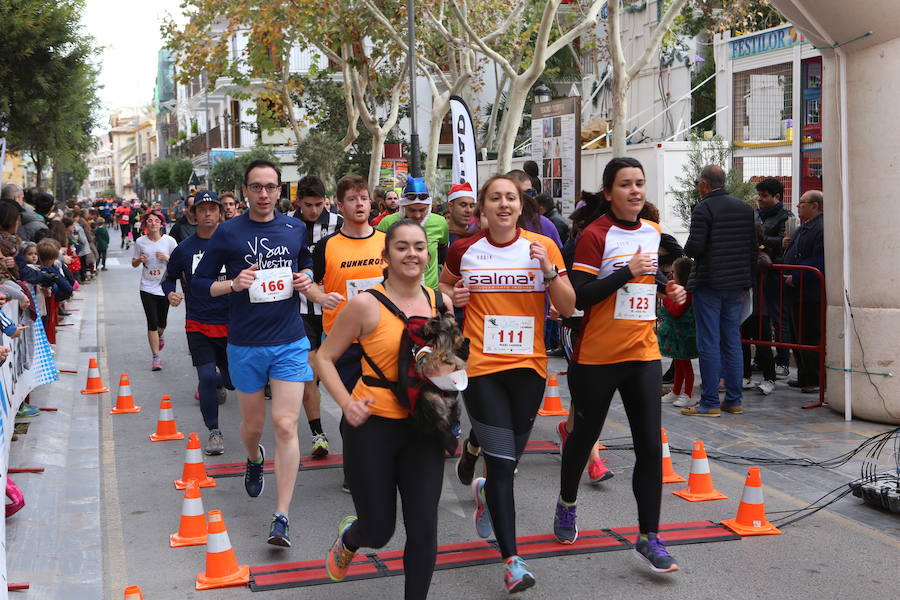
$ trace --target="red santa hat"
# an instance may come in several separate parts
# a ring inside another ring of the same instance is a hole
[[[455,199],[459,197],[467,197],[474,198],[475,196],[471,186],[467,181],[460,184],[454,184],[450,189],[448,196],[448,201],[452,202]]]

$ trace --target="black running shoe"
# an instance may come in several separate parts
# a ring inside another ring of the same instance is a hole
[[[250,497],[258,497],[264,489],[264,483],[263,470],[265,458],[265,448],[259,443],[260,459],[260,463],[254,463],[248,457],[247,461],[244,480],[246,491]]]
[[[480,453],[472,454],[469,450],[469,440],[467,437],[462,445],[456,465],[456,471],[459,481],[465,485],[471,485],[474,475],[475,467]]]

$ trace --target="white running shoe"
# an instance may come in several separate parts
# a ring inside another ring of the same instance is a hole
[[[673,406],[682,408],[687,407],[692,407],[697,405],[698,401],[694,400],[690,397],[685,394],[680,394],[677,399],[673,402]]]
[[[666,404],[674,402],[680,396],[672,391],[662,396],[661,401],[662,404]]]
[[[775,388],[775,381],[767,380],[762,382],[757,386],[757,390],[764,394],[764,395],[768,395],[772,393]]]
[[[759,382],[750,378],[743,378],[742,389],[746,390],[755,389],[759,384]]]

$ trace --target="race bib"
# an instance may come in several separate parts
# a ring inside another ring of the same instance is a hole
[[[656,284],[642,284],[628,283],[617,291],[614,319],[650,321],[656,320]]]
[[[164,269],[159,267],[153,268],[147,268],[145,271],[145,279],[152,280],[161,280],[164,273]]]
[[[508,316],[486,315],[484,319],[484,338],[483,349],[485,353],[494,354],[529,355],[534,354],[534,317],[526,316]]]
[[[348,301],[360,293],[375,286],[383,280],[383,277],[373,277],[375,278],[357,279],[347,280],[346,287],[346,297]]]
[[[256,278],[249,289],[249,294],[251,303],[266,303],[289,299],[293,293],[292,283],[293,279],[290,267],[280,267],[278,268],[266,269],[255,271]]]

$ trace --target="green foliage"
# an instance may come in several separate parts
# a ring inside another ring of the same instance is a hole
[[[182,157],[171,157],[164,160],[167,165],[168,174],[167,189],[170,191],[176,191],[186,189],[192,172],[193,172],[193,166],[190,160]]]
[[[0,3],[0,21],[3,25],[3,50],[0,55],[0,125],[11,151],[27,152],[34,161],[40,186],[43,169],[52,161],[57,163],[57,169],[77,176],[85,172],[84,155],[94,149],[93,131],[99,105],[97,94],[97,71],[92,62],[98,51],[92,38],[84,33],[78,23],[83,9],[83,0],[6,0]]]
[[[689,229],[693,208],[701,200],[695,184],[703,168],[708,165],[718,165],[727,172],[726,189],[732,195],[743,200],[755,207],[756,190],[753,183],[743,181],[741,173],[732,166],[733,146],[716,135],[708,142],[692,136],[688,160],[680,176],[676,176],[677,186],[668,190],[675,198],[675,211],[684,226]]]
[[[684,8],[673,26],[678,33],[689,38],[705,34],[710,37],[714,33],[730,30],[735,35],[762,30],[777,26],[786,22],[785,17],[772,5],[771,0],[691,0]]]
[[[251,148],[248,152],[237,155],[233,158],[216,161],[210,172],[210,178],[215,189],[219,191],[236,191],[242,183],[245,169],[252,161],[259,159],[269,160],[280,167],[280,161],[270,148],[263,146]]]

